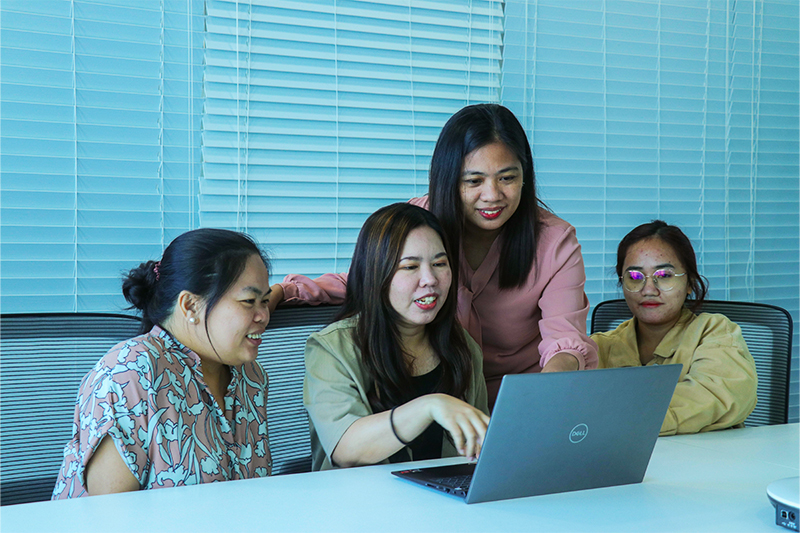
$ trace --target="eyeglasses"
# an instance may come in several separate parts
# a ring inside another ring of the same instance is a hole
[[[647,278],[651,278],[654,284],[658,290],[667,292],[673,290],[678,284],[678,278],[685,275],[687,273],[677,274],[670,268],[663,268],[656,271],[650,276],[646,276],[643,272],[636,270],[630,270],[625,272],[621,279],[623,288],[627,291],[632,292],[639,292],[645,287]]]

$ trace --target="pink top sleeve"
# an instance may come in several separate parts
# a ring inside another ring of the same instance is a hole
[[[540,366],[545,366],[552,356],[559,352],[572,353],[578,360],[580,369],[597,367],[598,356],[596,343],[589,338],[586,332],[586,321],[590,305],[584,291],[585,279],[585,271],[580,248],[573,226],[569,226],[567,230],[559,235],[553,242],[545,242],[543,248],[548,250],[547,256],[539,257],[541,274],[549,273],[549,281],[544,288],[539,301],[541,316],[539,327],[542,339],[539,345]]]
[[[305,276],[293,274],[287,275],[281,284],[284,292],[284,302],[291,304],[305,303],[310,305],[329,304],[342,304],[345,298],[347,279],[347,273],[336,274],[328,273],[313,280]]]

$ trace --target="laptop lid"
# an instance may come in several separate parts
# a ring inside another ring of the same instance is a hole
[[[503,379],[478,463],[416,469],[392,472],[400,477],[448,493],[463,496],[466,485],[466,503],[472,503],[641,482],[645,472],[681,370],[681,365],[654,366],[538,374],[507,375]],[[474,468],[473,479],[452,484],[452,479],[465,477]]]
[[[643,478],[681,370],[681,365],[652,365],[652,366],[537,374],[506,375],[503,379],[482,450],[466,498],[466,503],[473,503],[641,482]]]

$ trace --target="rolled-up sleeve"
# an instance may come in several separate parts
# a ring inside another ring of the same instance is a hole
[[[314,279],[302,275],[292,274],[286,276],[281,284],[284,292],[284,301],[288,304],[307,304],[311,305],[328,304],[338,305],[344,301],[347,282],[347,273],[334,274],[330,273]]]
[[[596,369],[598,360],[597,345],[586,333],[586,324],[589,308],[589,302],[584,290],[585,280],[585,272],[580,245],[577,240],[574,228],[570,226],[549,246],[545,254],[540,254],[540,276],[549,274],[550,278],[542,293],[538,304],[542,314],[539,324],[542,339],[539,345],[540,366],[544,367],[556,353],[565,352],[572,354],[578,359],[580,369]]]
[[[305,353],[306,370],[304,385],[303,400],[318,440],[328,461],[332,464],[331,457],[340,440],[349,427],[360,418],[373,414],[371,409],[365,402],[366,392],[353,365],[345,351],[353,351],[341,342],[342,332],[325,330],[310,336],[306,344]],[[320,454],[318,450],[313,450],[316,460]]]

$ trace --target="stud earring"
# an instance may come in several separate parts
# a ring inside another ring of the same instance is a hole
[[[190,317],[188,320],[189,322],[193,324],[196,323],[197,319],[194,317]]]

